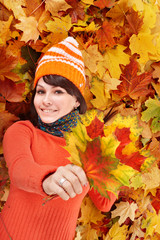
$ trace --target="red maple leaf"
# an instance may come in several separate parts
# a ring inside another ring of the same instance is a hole
[[[93,139],[99,136],[102,136],[100,137],[104,136],[104,130],[103,132],[104,123],[100,121],[96,116],[89,126],[86,127],[87,133],[89,137]]]
[[[21,102],[23,99],[23,94],[25,90],[25,85],[26,84],[22,83],[17,84],[12,81],[8,79],[4,80],[6,81],[1,81],[0,79],[0,94],[7,100],[11,102]]]
[[[136,170],[140,171],[140,168],[141,166],[144,162],[146,158],[147,157],[145,157],[139,153],[139,151],[133,153],[129,155],[123,154],[123,152],[122,152],[126,145],[128,145],[131,141],[129,136],[130,134],[130,129],[128,128],[121,128],[123,129],[116,128],[115,133],[115,135],[120,142],[120,143],[116,150],[115,154],[118,159],[120,159],[121,163],[125,164],[131,167]]]
[[[154,208],[154,210],[155,208],[157,215],[160,209],[160,189],[157,189],[157,192],[155,197],[153,197],[152,203],[151,203]]]
[[[143,24],[143,17],[139,17],[139,13],[132,8],[130,8],[125,15],[127,23],[126,21],[125,26],[125,28],[124,29],[126,33],[126,34],[131,36],[132,34],[136,34],[136,36],[139,32]]]
[[[66,12],[71,16],[71,22],[73,23],[77,23],[78,19],[83,20],[84,20],[85,15],[84,8],[82,5],[83,4],[80,4],[78,0],[66,0],[66,2],[73,8],[69,8]]]
[[[94,5],[100,8],[100,9],[104,9],[105,7],[110,8],[112,8],[115,4],[115,0],[98,0],[94,2]]]
[[[114,47],[116,44],[114,38],[115,31],[114,27],[110,22],[106,21],[104,21],[101,28],[96,32],[96,38],[99,45],[99,48],[102,53],[106,48],[107,45],[111,47]]]
[[[88,142],[87,145],[86,151],[82,152],[79,150],[82,166],[87,176],[90,183],[90,186],[93,187],[99,191],[102,196],[108,197],[107,191],[105,190],[109,187],[106,186],[108,186],[112,187],[116,189],[120,186],[119,182],[110,174],[110,171],[116,168],[118,164],[119,160],[110,156],[102,156],[100,138],[95,138],[92,142]]]
[[[136,100],[141,96],[145,96],[151,92],[151,91],[149,88],[149,84],[151,83],[152,79],[152,74],[148,72],[142,73],[144,74],[137,75],[138,71],[138,63],[133,59],[131,59],[131,61],[123,70],[122,68],[122,73],[120,77],[121,82],[119,86],[116,88],[119,90],[113,90],[113,92],[117,94],[122,98],[126,97],[130,97],[132,99]]]

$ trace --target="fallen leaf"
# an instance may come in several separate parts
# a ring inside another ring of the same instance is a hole
[[[25,84],[23,83],[19,83],[17,84],[10,80],[6,79],[5,81],[1,81],[0,79],[0,92],[3,97],[8,101],[13,102],[21,102],[24,98],[23,99],[23,95],[25,88]]]
[[[116,205],[116,209],[112,211],[111,210],[112,218],[114,218],[118,216],[120,217],[118,221],[119,225],[123,224],[128,217],[133,221],[135,220],[135,212],[138,208],[137,204],[133,202],[131,204],[128,202],[122,202],[115,204]]]
[[[46,11],[48,10],[52,15],[53,16],[59,16],[58,13],[60,11],[65,11],[69,8],[71,8],[71,6],[66,2],[68,1],[62,0],[46,0],[45,3],[45,7]]]
[[[137,74],[138,70],[138,64],[135,60],[131,59],[131,61],[122,71],[122,73],[120,77],[121,83],[117,88],[117,90],[112,91],[117,94],[122,98],[129,97],[135,100],[136,100],[141,96],[145,96],[150,93],[150,89],[148,87],[152,80],[151,75],[151,73],[147,72],[143,73],[139,75]]]
[[[22,36],[21,41],[23,41],[27,43],[28,41],[33,40],[35,42],[37,41],[39,37],[38,24],[37,20],[32,16],[28,16],[30,17],[23,17],[19,18],[20,22],[20,23],[15,24],[15,27],[23,32]]]
[[[98,41],[100,51],[103,52],[105,51],[106,47],[107,46],[111,47],[111,48],[115,46],[116,44],[114,38],[115,29],[113,25],[109,22],[108,21],[104,21],[103,24],[99,30],[97,30],[96,35],[97,43]]]

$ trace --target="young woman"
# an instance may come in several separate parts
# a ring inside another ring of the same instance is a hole
[[[33,98],[31,105],[31,119],[26,121],[20,121],[15,123],[6,131],[3,142],[4,154],[7,164],[11,183],[9,196],[0,217],[0,239],[7,240],[74,240],[76,224],[82,200],[87,193],[97,207],[102,211],[109,211],[112,205],[116,199],[115,195],[109,192],[110,200],[103,197],[93,189],[90,190],[86,175],[82,168],[72,164],[68,161],[69,153],[64,149],[65,141],[63,134],[66,131],[71,131],[76,125],[80,115],[86,112],[86,104],[83,95],[85,84],[84,63],[76,40],[69,36],[68,38],[49,49],[46,54],[42,57],[38,65],[35,76]],[[54,194],[54,197],[44,205],[44,198]]]

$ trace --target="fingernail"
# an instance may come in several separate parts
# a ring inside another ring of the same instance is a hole
[[[84,184],[84,186],[85,188],[88,184],[88,182]]]

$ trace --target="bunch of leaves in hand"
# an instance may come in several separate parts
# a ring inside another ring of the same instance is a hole
[[[142,129],[138,125],[137,117],[131,117],[125,118],[118,114],[113,123],[108,126],[105,125],[103,121],[103,114],[93,109],[83,115],[77,126],[73,129],[72,133],[66,133],[65,136],[67,145],[65,148],[70,154],[69,158],[72,163],[81,166],[84,170],[89,180],[90,186],[98,190],[101,195],[108,197],[107,190],[112,192],[117,195],[117,191],[120,190],[121,186],[129,186],[131,178],[140,172],[146,169],[154,162],[155,158],[149,154],[149,152],[138,147],[137,142]]]

